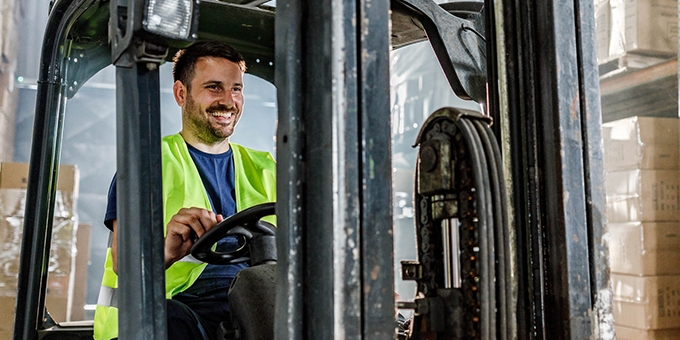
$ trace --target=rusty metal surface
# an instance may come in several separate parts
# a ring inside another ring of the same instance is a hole
[[[278,290],[277,339],[385,339],[394,337],[394,296],[392,262],[392,224],[390,142],[389,118],[389,1],[324,1],[290,1],[277,11],[277,60],[276,81],[280,102],[278,141],[278,204],[284,207],[278,220],[281,233],[278,241],[280,274],[288,280]],[[303,13],[315,13],[306,18]]]
[[[579,61],[579,93],[582,116],[582,123],[586,213],[587,222],[592,310],[591,314],[593,338],[605,340],[615,339],[613,320],[613,310],[609,263],[608,229],[605,214],[605,187],[603,144],[601,124],[603,120],[603,114],[601,110],[598,67],[596,59],[596,52],[595,21],[591,19],[594,12],[594,6],[592,1],[584,0],[575,1],[577,17],[577,45],[578,53],[581,57]]]
[[[597,81],[592,4],[581,1],[509,1],[502,1],[504,30],[507,36],[503,42],[507,57],[504,70],[507,74],[507,89],[509,113],[511,156],[513,165],[514,201],[519,259],[518,338],[544,339],[551,337],[570,339],[584,339],[603,335],[597,331],[607,324],[608,311],[606,295],[608,282],[604,237],[606,233],[602,211],[604,200],[601,188],[602,178],[599,96]]]

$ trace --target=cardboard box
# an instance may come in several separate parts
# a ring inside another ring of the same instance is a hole
[[[16,293],[23,230],[24,212],[26,196],[26,190],[20,189],[6,189],[0,188],[0,296],[12,296]],[[56,192],[51,241],[51,246],[48,267],[49,274],[69,274],[73,271],[74,241],[77,220],[73,196],[61,191]]]
[[[48,279],[45,298],[45,304],[53,318],[58,322],[67,321],[69,317],[69,307],[72,303],[75,269],[74,237],[77,228],[76,203],[78,192],[78,169],[74,166],[60,166],[57,190],[55,194],[51,244],[48,266]],[[26,205],[26,190],[28,165],[23,163],[0,163],[0,300],[6,302],[6,306],[13,306],[17,290],[21,244],[23,233],[24,210]],[[0,318],[0,332],[11,332],[11,327],[14,320],[14,310],[11,309],[12,316]]]
[[[54,320],[58,322],[71,321],[79,321],[85,319],[84,312],[85,299],[86,291],[87,267],[89,260],[90,230],[90,226],[86,224],[82,224],[78,226],[77,234],[78,236],[77,247],[78,251],[75,260],[76,265],[74,274],[58,274],[50,273],[48,276],[48,285],[46,289],[45,304],[47,309]],[[0,295],[0,314],[0,339],[11,339],[12,334],[16,301],[16,295],[4,296]],[[75,285],[70,283],[75,281]]]
[[[598,63],[601,63],[608,59],[609,53],[610,27],[610,17],[611,9],[609,0],[598,2],[594,3],[595,9],[595,25],[596,31],[597,59]]]
[[[668,222],[664,223],[648,222],[632,222],[628,223],[613,223],[609,224],[610,243],[609,241],[611,272],[642,276],[680,274],[680,222]]]
[[[607,215],[609,222],[656,221],[680,221],[680,173],[676,170],[630,170],[606,172],[606,195]]]
[[[677,328],[680,324],[680,275],[658,276],[648,276],[644,277],[612,273],[611,277],[613,289],[614,322],[618,325],[644,330]]]
[[[71,293],[72,301],[69,306],[70,310],[69,314],[70,316],[66,321],[78,321],[85,320],[85,314],[84,307],[86,303],[87,281],[87,273],[90,256],[90,236],[91,226],[88,224],[79,224],[76,234],[76,246],[75,269],[73,292]]]
[[[4,1],[0,11],[2,18],[0,21],[2,29],[0,41],[3,63],[7,63],[10,62],[16,64],[20,43],[18,38],[18,34],[22,16],[24,11],[25,3],[23,6],[21,2]]]
[[[618,340],[675,340],[680,339],[680,328],[669,329],[659,330],[643,330],[617,325],[615,326],[616,338]]]
[[[677,144],[680,134],[680,118],[646,117],[635,116],[627,118],[609,122],[603,124],[603,129],[608,130],[603,139],[630,141],[638,142],[644,144]]]
[[[70,272],[69,274],[48,274],[48,285],[46,289],[45,302],[45,306],[53,319],[57,322],[66,322],[68,317],[69,304],[71,297],[69,293],[72,286],[72,280]]]
[[[675,56],[678,52],[678,4],[676,0],[610,0],[610,30],[609,57],[615,57],[632,52],[641,54]]]
[[[16,121],[15,112],[10,113],[0,112],[0,142],[3,146],[0,150],[0,159],[11,159],[14,154],[14,145],[15,129]]]
[[[45,304],[50,314],[55,321],[62,322],[66,320],[67,304],[68,296],[67,296],[69,281],[68,275],[48,275],[48,284],[45,297]],[[0,296],[0,322],[0,339],[11,339],[13,330],[16,306],[16,296]],[[3,337],[7,334],[11,335],[8,337]]]
[[[605,162],[605,171],[641,169],[680,169],[679,155],[680,151],[680,118],[635,117],[623,119],[603,124],[603,138]]]
[[[20,163],[2,162],[0,165],[0,188],[26,189],[28,181],[29,163]],[[79,178],[79,171],[76,165],[60,165],[58,177],[57,190],[67,192],[78,192]]]
[[[0,310],[0,339],[11,339],[13,329],[14,321],[16,306],[16,297],[10,297],[0,296],[0,305],[3,306]],[[7,333],[11,337],[4,337]]]
[[[680,163],[679,158],[680,151],[679,147],[680,143],[676,144],[645,144],[614,140],[604,142],[604,165],[606,171],[610,171],[640,169],[654,169],[658,170],[665,169],[678,169]]]

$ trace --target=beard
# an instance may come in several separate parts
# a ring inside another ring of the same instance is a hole
[[[186,118],[184,124],[188,131],[205,144],[212,144],[223,141],[228,138],[233,134],[235,125],[238,121],[239,115],[239,110],[235,108],[229,108],[225,105],[219,104],[212,105],[204,110],[195,102],[189,93],[184,110],[184,114]],[[214,112],[232,112],[232,122],[225,124],[217,122],[211,122],[210,118]]]

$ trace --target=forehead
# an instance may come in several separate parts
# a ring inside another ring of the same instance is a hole
[[[197,82],[211,81],[211,80],[230,83],[242,83],[243,73],[238,64],[225,58],[215,57],[201,57],[197,59],[194,69],[194,77],[192,82]]]

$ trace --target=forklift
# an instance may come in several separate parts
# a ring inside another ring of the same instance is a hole
[[[92,339],[92,325],[55,323],[44,308],[52,219],[66,103],[91,76],[110,64],[116,66],[116,116],[118,188],[130,194],[118,197],[119,225],[119,298],[121,339],[166,339],[160,144],[159,65],[170,60],[174,51],[199,40],[218,40],[231,44],[244,55],[250,73],[276,85],[278,104],[277,157],[277,203],[234,215],[220,233],[264,234],[268,242],[252,242],[248,252],[237,257],[260,258],[274,276],[270,317],[237,316],[225,338],[258,339],[253,329],[270,329],[272,339],[614,339],[604,203],[600,99],[596,57],[593,1],[587,0],[486,0],[482,2],[415,0],[184,0],[53,0],[43,43],[30,162],[13,339]],[[431,113],[413,144],[418,154],[413,181],[417,258],[402,261],[401,278],[418,283],[415,301],[394,301],[389,59],[391,50],[428,40],[451,88],[458,97],[480,103],[480,112],[447,107]],[[229,261],[231,255],[212,252],[210,242],[221,237],[216,230],[211,237],[197,243],[191,252],[207,261]],[[413,310],[408,331],[395,326],[395,309]],[[277,230],[258,227],[258,218],[276,212]],[[248,291],[234,298],[247,306]]]

